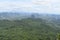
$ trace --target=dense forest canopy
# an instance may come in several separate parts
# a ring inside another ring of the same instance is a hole
[[[50,14],[43,14],[33,13],[29,14],[31,13],[27,14],[29,13],[0,13],[0,40],[60,40],[60,15]]]
[[[56,40],[57,38],[57,34],[60,33],[60,29],[57,27],[56,27],[50,23],[46,23],[46,21],[42,19],[36,18],[26,18],[28,19],[16,20],[0,20],[0,40]]]

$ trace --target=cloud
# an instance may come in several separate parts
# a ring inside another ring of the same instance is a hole
[[[5,0],[7,1],[1,0],[3,1],[0,0],[0,11],[21,11],[32,12],[45,13],[60,13],[60,0],[7,0],[9,1]]]
[[[36,1],[33,0],[33,3],[34,7],[33,5],[34,10],[38,11],[36,12],[48,13],[60,13],[60,0],[34,0]]]
[[[16,10],[16,11],[20,10],[18,11],[24,11],[22,10],[27,11],[28,10],[32,7],[32,3],[20,2],[0,2],[0,11],[12,11]]]

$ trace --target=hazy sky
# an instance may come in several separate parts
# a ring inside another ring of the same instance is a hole
[[[0,12],[5,11],[21,11],[28,12],[32,12],[45,13],[60,13],[60,0],[0,0]]]

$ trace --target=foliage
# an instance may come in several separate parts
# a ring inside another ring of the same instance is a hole
[[[50,25],[45,22],[44,20],[40,19],[35,19],[27,18],[29,19],[17,20],[0,20],[0,40],[56,40],[56,35],[59,31],[57,30],[60,30],[60,29],[59,29],[55,27],[50,24]]]

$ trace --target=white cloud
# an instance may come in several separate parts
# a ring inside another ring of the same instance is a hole
[[[19,10],[20,11],[33,12],[37,12],[41,13],[39,12],[44,13],[60,13],[60,0],[31,0],[30,2],[18,1],[11,1],[13,2],[9,1],[11,2],[7,1],[4,1],[0,2],[0,11],[13,11],[17,10],[18,11]],[[27,1],[28,0],[26,0],[26,1]]]
[[[28,10],[32,7],[32,3],[28,3],[22,2],[0,2],[0,11],[8,11],[17,10],[24,11],[22,10],[26,11]]]
[[[56,12],[56,13],[60,13],[60,0],[33,0],[33,4],[34,6],[33,6],[34,10],[36,10],[37,12],[42,12],[42,13],[55,13]],[[35,8],[34,7],[35,7]]]

